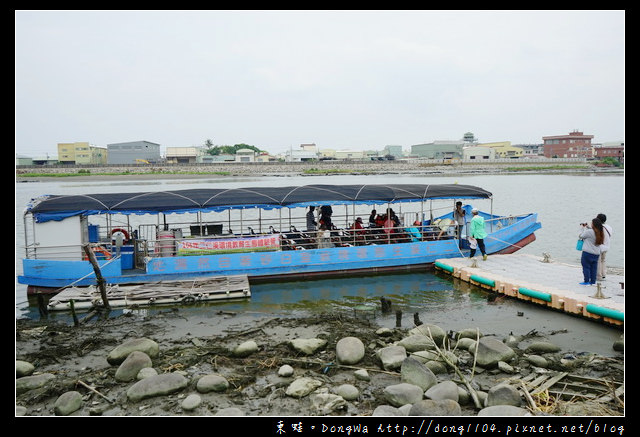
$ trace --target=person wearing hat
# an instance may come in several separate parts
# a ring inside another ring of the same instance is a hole
[[[365,235],[366,231],[363,226],[363,221],[361,217],[357,217],[355,221],[351,227],[350,227],[354,232],[354,236],[357,244],[360,244],[364,242]]]
[[[471,212],[473,216],[469,226],[469,235],[477,241],[477,246],[480,250],[483,256],[483,260],[487,260],[487,255],[485,249],[484,239],[488,235],[485,230],[485,225],[484,218],[478,214],[478,208],[473,208]],[[470,258],[473,258],[475,256],[476,248],[470,248]]]
[[[365,231],[363,225],[363,221],[361,217],[357,217],[355,221],[351,227],[351,229],[355,230],[355,233],[360,235],[364,235]]]

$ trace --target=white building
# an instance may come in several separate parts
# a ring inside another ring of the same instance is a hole
[[[202,162],[202,156],[207,155],[206,148],[202,147],[197,147],[193,146],[191,147],[167,147],[166,152],[166,159],[167,163],[174,164],[186,164],[197,163]]]
[[[293,149],[293,148],[283,153],[285,162],[297,162],[314,160],[318,160],[318,153],[317,148],[315,144],[311,143],[312,144],[301,144],[299,149]]]
[[[256,153],[253,149],[238,149],[236,152],[235,157],[235,161],[238,162],[255,162],[256,160]]]
[[[478,161],[487,160],[491,160],[495,159],[495,149],[491,147],[483,146],[467,146],[463,148],[463,154],[462,158],[465,160],[474,160]]]
[[[362,151],[348,150],[337,150],[335,154],[335,158],[344,160],[347,159],[363,159],[364,157],[364,152]]]

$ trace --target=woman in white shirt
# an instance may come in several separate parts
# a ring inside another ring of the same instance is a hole
[[[610,245],[610,238],[613,233],[611,226],[606,224],[606,215],[601,213],[596,216],[602,222],[604,231],[604,241],[601,247],[600,256],[598,266],[598,275],[597,273],[598,280],[603,280],[606,276],[606,255],[609,249]]]

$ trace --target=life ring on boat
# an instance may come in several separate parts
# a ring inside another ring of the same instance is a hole
[[[130,239],[129,234],[125,229],[121,228],[114,228],[111,232],[112,241],[114,238],[114,234],[118,232],[120,232],[124,235],[123,244],[127,244],[128,243]]]
[[[107,250],[107,249],[101,246],[92,246],[91,248],[94,253],[99,253],[103,255],[108,260],[112,258],[112,256],[111,252]],[[83,254],[83,260],[88,260],[88,256],[85,254]]]

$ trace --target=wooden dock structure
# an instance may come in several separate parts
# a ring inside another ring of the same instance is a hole
[[[197,278],[189,280],[171,281],[162,281],[154,283],[127,286],[117,285],[107,285],[107,299],[110,306],[114,308],[130,308],[155,305],[187,305],[211,301],[250,298],[251,294],[247,275],[234,275]],[[71,310],[72,300],[74,309],[90,309],[101,306],[103,304],[100,292],[94,285],[89,287],[72,287],[65,289],[50,299],[47,307],[49,311],[60,311]]]
[[[580,285],[583,279],[581,266],[552,261],[548,256],[539,257],[527,254],[510,254],[506,255],[491,255],[484,261],[480,255],[473,259],[465,258],[438,259],[435,263],[436,270],[445,272],[456,278],[494,292],[522,300],[534,303],[567,313],[615,325],[624,325],[624,275],[612,274],[608,272],[604,280],[593,286]]]

